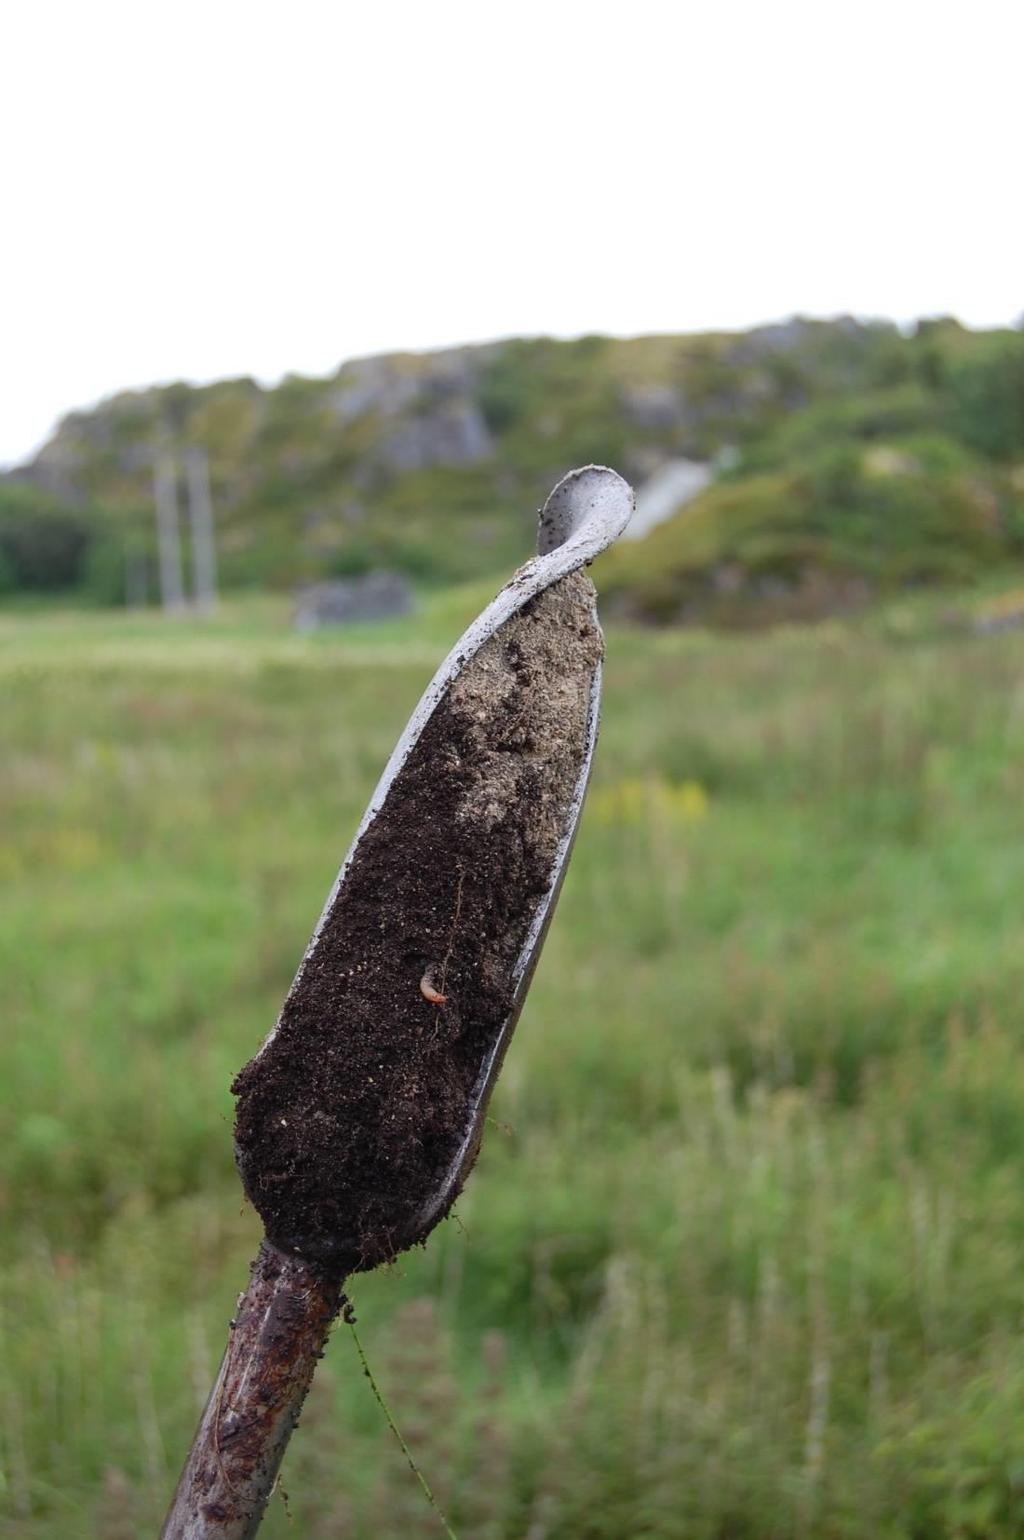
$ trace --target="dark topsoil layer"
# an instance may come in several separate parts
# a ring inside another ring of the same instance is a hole
[[[513,967],[539,899],[549,886],[552,863],[585,752],[590,684],[602,651],[589,578],[576,572],[544,592],[503,625],[467,665],[432,716],[360,844],[312,953],[288,996],[275,1034],[237,1077],[236,1151],[246,1189],[275,1244],[346,1270],[376,1265],[424,1236],[440,1215],[423,1215],[462,1143],[483,1061],[511,1007]],[[420,991],[425,974],[447,1002],[432,1005]]]

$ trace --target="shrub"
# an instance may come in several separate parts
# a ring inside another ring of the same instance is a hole
[[[1024,454],[1024,333],[1008,332],[987,336],[954,361],[949,372],[949,388],[955,429],[964,442],[981,453],[1000,459],[1010,459]]]
[[[88,518],[34,487],[14,481],[0,482],[0,560],[8,589],[47,592],[61,591],[75,587],[81,580],[92,533]]]

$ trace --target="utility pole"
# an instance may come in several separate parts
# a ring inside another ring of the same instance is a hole
[[[128,549],[125,559],[125,602],[128,609],[140,609],[146,606],[148,599],[148,582],[146,558],[140,551]]]
[[[157,529],[160,590],[164,610],[168,613],[179,613],[185,608],[177,492],[177,479],[174,459],[168,452],[157,455],[154,467],[154,495]]]
[[[197,606],[204,611],[212,610],[217,600],[217,565],[214,527],[207,455],[203,448],[195,446],[187,450],[186,465],[189,515],[191,527],[194,593]]]

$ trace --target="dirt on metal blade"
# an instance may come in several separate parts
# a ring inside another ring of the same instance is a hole
[[[547,890],[586,751],[590,690],[603,651],[591,582],[576,571],[542,592],[506,621],[463,668],[429,720],[362,839],[271,1039],[237,1077],[236,1151],[244,1185],[275,1245],[345,1270],[372,1267],[422,1238],[440,1215],[423,1222],[423,1209],[442,1181],[467,1131],[474,1087],[513,1001],[513,972],[539,901]]]

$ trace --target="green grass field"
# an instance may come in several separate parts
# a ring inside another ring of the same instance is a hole
[[[745,637],[611,631],[602,747],[571,873],[496,1099],[483,1155],[457,1212],[427,1246],[354,1287],[361,1334],[384,1394],[462,1540],[856,1540],[1024,1536],[1024,634],[977,637],[942,631],[925,605],[853,624]],[[0,1052],[0,1521],[10,1540],[127,1540],[154,1535],[210,1382],[259,1231],[232,1169],[230,1077],[268,1031],[379,769],[432,668],[483,595],[473,591],[398,626],[309,639],[291,635],[274,605],[237,609],[210,623],[26,613],[0,621],[0,948],[4,1027]],[[337,1327],[265,1523],[267,1537],[434,1537],[441,1532],[384,1425],[344,1326]]]

